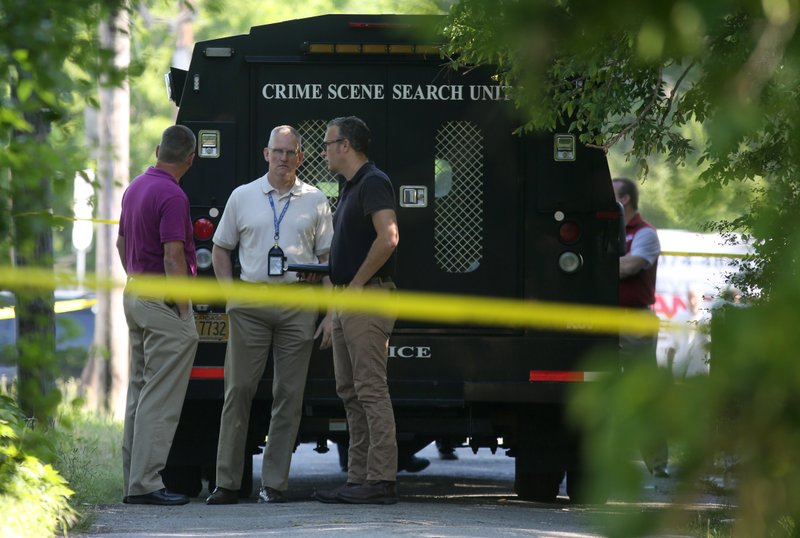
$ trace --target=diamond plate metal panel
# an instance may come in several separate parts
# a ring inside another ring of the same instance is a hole
[[[300,123],[296,127],[302,138],[304,157],[303,163],[297,173],[303,181],[317,187],[327,196],[331,203],[331,209],[335,210],[338,197],[338,183],[334,175],[327,168],[326,160],[320,155],[326,129],[327,121],[323,120],[309,120]]]
[[[479,267],[483,251],[483,164],[484,158],[483,135],[475,125],[468,121],[452,121],[446,123],[438,130],[436,140],[435,175],[434,246],[437,267],[449,273],[466,273],[474,271]]]

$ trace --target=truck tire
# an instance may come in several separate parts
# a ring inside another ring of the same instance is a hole
[[[577,504],[605,504],[608,498],[604,495],[599,497],[595,495],[590,495],[586,488],[586,473],[582,470],[569,470],[567,474],[566,490],[571,502]]]
[[[202,489],[201,472],[201,467],[198,465],[167,465],[161,472],[163,482],[166,488],[172,492],[179,493],[192,497],[197,497]]]
[[[567,477],[566,490],[571,502],[578,504],[585,504],[589,503],[589,499],[585,491],[585,473],[579,470],[571,470],[567,472]]]
[[[514,490],[521,499],[527,501],[547,503],[554,503],[558,495],[560,485],[564,476],[564,471],[524,472],[517,470],[515,478]]]

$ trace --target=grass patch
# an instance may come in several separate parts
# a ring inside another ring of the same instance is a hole
[[[733,510],[715,510],[705,512],[697,513],[695,517],[689,521],[687,531],[688,535],[705,538],[731,538],[735,522]]]
[[[122,432],[122,424],[108,416],[88,411],[85,407],[83,400],[77,397],[77,382],[71,381],[60,387],[65,396],[57,421],[58,434],[55,441],[58,457],[54,465],[69,484],[74,493],[70,500],[70,505],[79,513],[79,520],[72,529],[78,531],[87,529],[93,520],[94,506],[120,502],[123,488],[121,446]]]

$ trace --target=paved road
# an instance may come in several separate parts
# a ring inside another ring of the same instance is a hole
[[[287,536],[308,538],[313,537],[344,536],[351,538],[382,536],[415,536],[461,538],[497,536],[507,537],[589,538],[601,536],[595,516],[620,508],[613,504],[603,507],[572,506],[563,497],[558,504],[548,505],[518,501],[513,492],[514,461],[498,452],[495,456],[485,449],[474,455],[467,449],[459,449],[460,460],[453,462],[439,460],[432,444],[419,454],[431,459],[431,467],[418,474],[402,473],[398,476],[401,502],[390,506],[357,506],[319,503],[310,499],[313,489],[334,487],[343,482],[345,475],[339,471],[335,447],[325,455],[314,454],[310,445],[303,445],[296,451],[290,480],[289,503],[282,505],[258,505],[253,498],[234,506],[206,506],[201,497],[182,507],[154,507],[117,504],[101,507],[90,533],[81,536],[117,538],[150,537],[190,537],[209,536],[226,538]],[[643,502],[664,502],[669,499],[670,481],[650,479],[642,495]],[[723,500],[710,498],[706,500],[709,507]],[[255,464],[256,478],[260,472]]]

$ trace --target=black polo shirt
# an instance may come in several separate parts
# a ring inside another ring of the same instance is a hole
[[[329,257],[331,282],[335,285],[345,285],[351,282],[366,257],[368,252],[377,236],[372,220],[372,214],[380,210],[387,209],[396,210],[395,200],[393,187],[387,175],[376,167],[370,160],[362,166],[349,182],[339,177],[339,199],[333,217],[334,234]],[[394,277],[396,262],[396,250],[381,268],[373,276]]]

